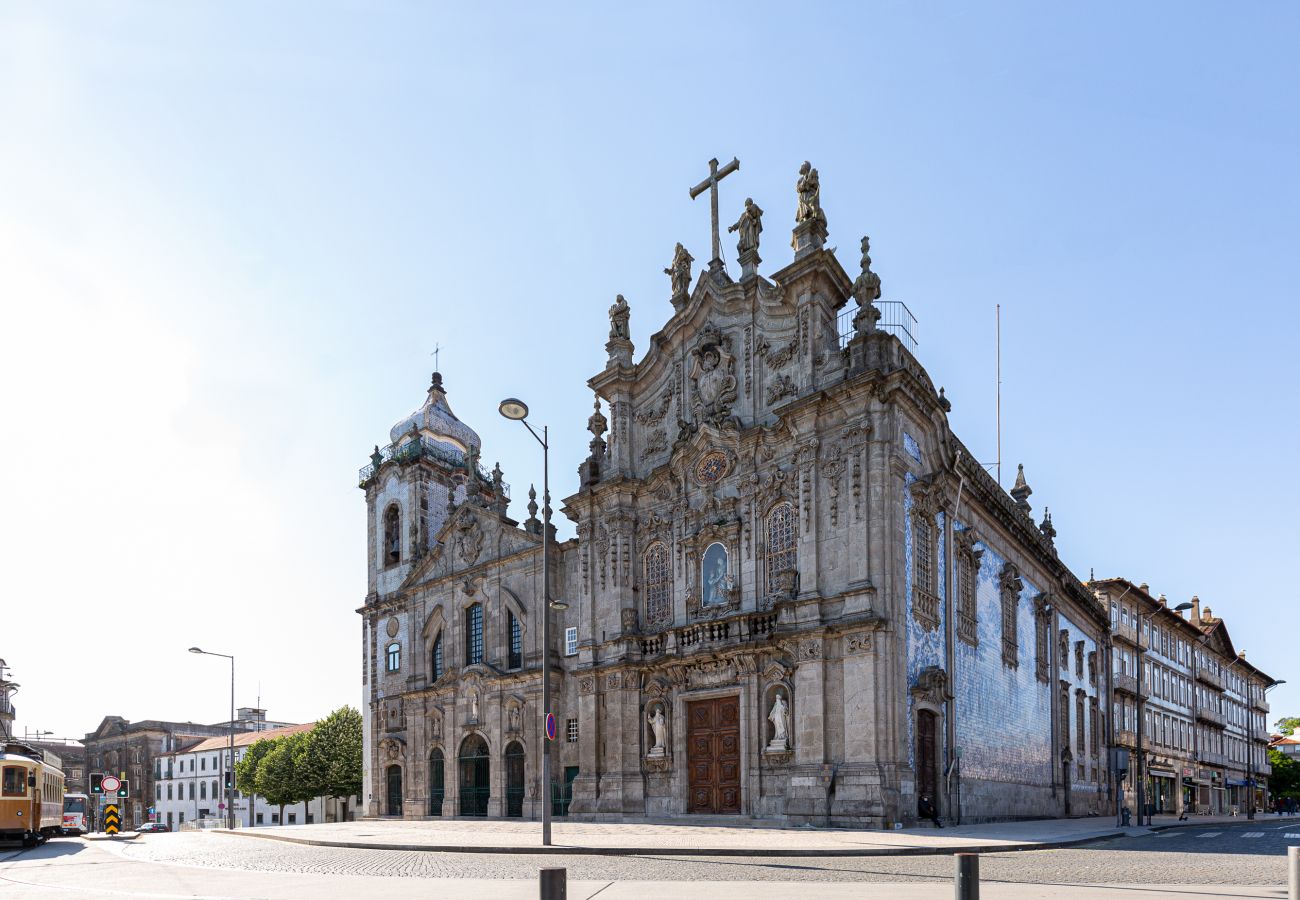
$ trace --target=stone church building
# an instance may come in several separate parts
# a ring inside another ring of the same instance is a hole
[[[921,798],[930,797],[940,815],[966,821],[1108,812],[1114,808],[1107,765],[1108,612],[1057,557],[1050,518],[1033,521],[1023,471],[1008,494],[949,429],[948,402],[917,359],[906,307],[884,300],[864,239],[855,277],[828,248],[816,170],[805,164],[798,180],[792,259],[768,276],[758,273],[762,209],[748,200],[739,222],[739,279],[722,263],[714,214],[714,259],[696,276],[681,244],[670,267],[671,295],[647,314],[666,320],[638,360],[628,334],[629,306],[621,296],[611,309],[607,364],[588,381],[595,395],[589,456],[559,510],[576,525],[576,538],[552,544],[551,593],[569,604],[552,615],[556,736],[550,789],[540,784],[542,527],[535,498],[523,523],[510,518],[503,474],[480,466],[480,437],[453,413],[437,373],[422,407],[397,424],[360,474],[369,524],[369,591],[363,607],[366,812],[371,815],[537,817],[548,794],[556,814],[592,818],[732,816],[780,822],[884,827],[916,821]],[[707,186],[715,198],[722,175],[715,163]]]

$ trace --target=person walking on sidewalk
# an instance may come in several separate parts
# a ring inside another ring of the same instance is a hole
[[[943,827],[938,817],[936,808],[928,795],[923,795],[919,801],[918,807],[920,816],[924,819],[929,819],[938,829]]]

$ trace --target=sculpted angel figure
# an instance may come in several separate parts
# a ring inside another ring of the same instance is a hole
[[[749,251],[757,252],[759,247],[759,239],[762,229],[761,219],[763,212],[751,198],[746,198],[744,210],[737,222],[728,228],[728,233],[739,232],[739,237],[737,247],[738,254],[742,255]]]

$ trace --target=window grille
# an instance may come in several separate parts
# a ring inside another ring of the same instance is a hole
[[[566,742],[575,744],[578,740],[578,721],[575,717],[566,720]]]
[[[466,621],[466,665],[481,664],[483,656],[483,616],[481,604],[475,603],[466,609],[465,615]]]
[[[782,503],[772,509],[767,520],[767,585],[769,594],[775,592],[779,573],[797,570],[797,554],[795,520],[792,504]]]
[[[516,616],[511,612],[507,612],[508,618],[510,646],[509,644],[508,667],[512,669],[522,668],[522,635],[520,623]]]
[[[442,677],[444,670],[443,645],[443,636],[440,631],[434,640],[431,657],[431,673],[434,680]]]
[[[670,621],[672,613],[671,602],[672,576],[668,548],[661,542],[655,542],[648,550],[645,557],[646,622],[650,625],[664,624]]]

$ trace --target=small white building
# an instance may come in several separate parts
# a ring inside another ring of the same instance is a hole
[[[183,823],[206,819],[222,819],[225,815],[225,775],[228,768],[230,737],[211,737],[161,756],[155,762],[155,795],[152,799],[149,819],[178,830]],[[309,802],[286,805],[282,823],[280,806],[268,803],[263,797],[254,797],[251,812],[249,795],[235,791],[235,813],[240,828],[285,824],[306,824],[341,820],[344,810],[344,802],[331,798],[317,798]],[[256,741],[312,731],[316,723],[309,723],[235,734],[234,749],[236,764]]]

